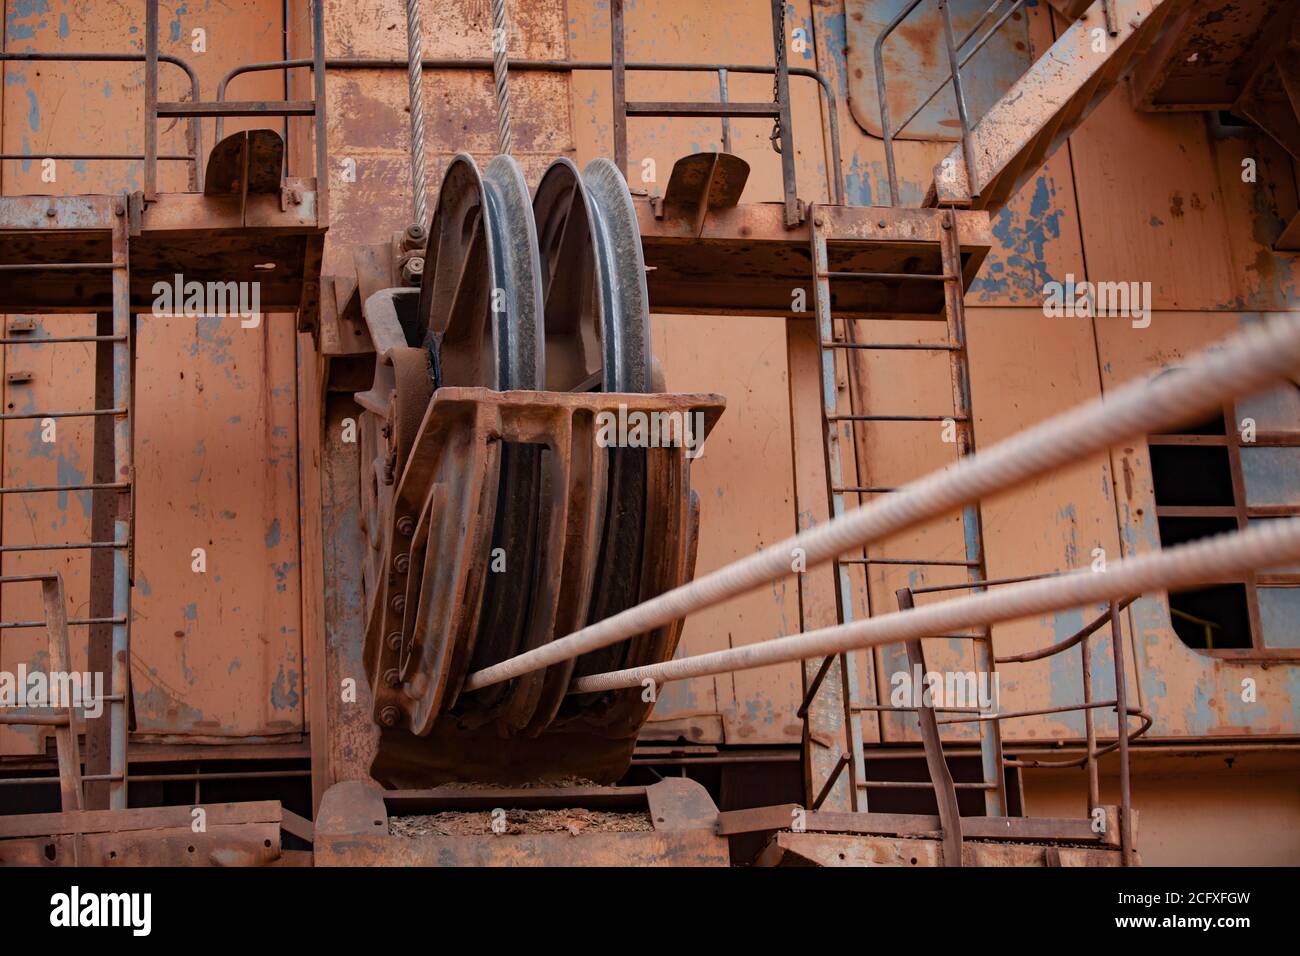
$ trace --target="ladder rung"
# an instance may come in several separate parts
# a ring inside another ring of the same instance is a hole
[[[66,623],[70,626],[77,626],[99,624],[121,624],[126,623],[126,618],[122,616],[116,617],[76,618],[70,618]],[[43,620],[37,621],[0,621],[0,629],[17,629],[43,627],[47,627],[47,622]]]
[[[130,482],[111,482],[109,483],[95,483],[60,485],[20,486],[0,487],[0,495],[9,494],[44,493],[77,491],[124,490],[130,488]]]
[[[834,341],[822,342],[820,347],[851,350],[914,351],[957,352],[962,351],[961,347],[953,344],[868,343],[853,343]]]
[[[109,408],[104,409],[45,411],[0,414],[0,421],[40,419],[47,418],[92,417],[97,416],[127,414],[127,408]]]
[[[920,566],[934,566],[976,568],[980,567],[980,562],[974,561],[915,559],[855,558],[851,559],[839,559],[837,563],[846,564],[881,565]]]
[[[11,553],[68,550],[107,549],[125,549],[130,547],[129,543],[121,542],[88,541],[68,543],[37,545],[10,545],[0,546],[0,553]]]
[[[126,341],[127,337],[123,335],[109,335],[105,336],[28,337],[12,338],[13,337],[0,338],[0,345],[37,345],[75,343],[108,342]]]
[[[909,273],[856,272],[848,271],[828,271],[817,273],[818,278],[832,279],[903,280],[946,282],[956,280],[956,276],[944,274]]]
[[[112,262],[69,263],[65,262],[24,262],[22,263],[6,263],[0,264],[0,271],[76,271],[99,270],[112,270],[120,267]]]
[[[891,493],[897,491],[896,487],[873,486],[840,486],[831,488],[832,493],[868,494],[869,493]]]
[[[934,416],[914,415],[872,415],[839,414],[826,417],[828,421],[900,422],[937,422],[952,421],[962,423],[968,421],[967,416],[954,414]]]

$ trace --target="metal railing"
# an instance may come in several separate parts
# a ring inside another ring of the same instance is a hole
[[[948,0],[939,0],[938,7],[943,23],[943,34],[949,72],[948,78],[937,87],[895,128],[891,124],[884,59],[884,47],[887,40],[925,0],[911,0],[879,34],[874,44],[873,55],[891,207],[899,205],[899,191],[894,146],[894,140],[934,99],[940,91],[949,86],[953,89],[960,129],[960,136],[972,199],[978,196],[978,185],[972,160],[971,125],[961,70],[1023,5],[1025,0],[1011,0],[1009,6],[971,49],[963,55],[961,51],[976,35],[979,30],[1006,0],[994,0],[960,41],[955,41],[951,12]]]
[[[817,69],[789,66],[787,76],[811,79],[817,83],[819,98],[826,111],[830,161],[827,165],[827,193],[833,204],[844,204],[845,192],[837,101],[830,80]],[[621,64],[625,72],[712,73],[717,75],[719,87],[719,106],[729,103],[728,78],[731,74],[754,75],[776,75],[775,65],[732,63],[696,63],[630,61]],[[511,60],[511,71],[568,73],[613,71],[614,67],[612,60]],[[216,101],[223,102],[230,82],[243,74],[308,67],[314,62],[306,57],[246,64],[230,69],[217,86]],[[325,60],[326,70],[407,70],[406,60],[390,58],[330,57]],[[490,58],[454,58],[424,57],[421,61],[423,71],[491,71],[494,63]],[[729,151],[731,144],[730,114],[720,115],[723,151]],[[217,138],[222,134],[221,118],[217,119]],[[791,179],[790,189],[793,196],[794,183]]]
[[[313,69],[313,100],[270,100],[224,101],[224,87],[232,72],[222,82],[216,102],[203,102],[200,82],[193,68],[182,58],[158,51],[158,0],[145,0],[146,9],[145,52],[97,52],[75,53],[43,52],[0,52],[0,62],[59,62],[82,63],[124,62],[144,63],[145,125],[143,150],[139,153],[0,153],[0,160],[140,161],[144,163],[143,192],[147,203],[157,198],[158,161],[182,161],[191,164],[190,187],[195,191],[204,191],[204,155],[201,120],[208,116],[216,119],[216,141],[220,142],[225,116],[284,117],[286,142],[289,116],[312,117],[315,128],[315,166],[318,223],[327,221],[328,168],[325,117],[325,74],[323,0],[311,2],[312,57],[253,66],[257,69],[282,69],[289,66],[303,66]],[[158,153],[158,119],[177,118],[188,120],[189,153]],[[183,70],[190,81],[190,101],[160,101],[159,96],[159,64],[171,64]]]
[[[323,0],[313,0],[311,7],[313,98],[309,100],[263,100],[203,102],[159,101],[158,70],[158,0],[146,0],[145,79],[145,158],[144,195],[146,203],[152,201],[157,194],[157,128],[159,119],[170,117],[198,119],[203,117],[250,116],[283,117],[288,117],[300,116],[313,117],[314,131],[317,222],[322,224],[328,220],[328,172],[325,109],[326,104]]]
[[[1120,847],[1123,866],[1132,863],[1132,836],[1129,744],[1152,727],[1152,716],[1141,708],[1127,704],[1127,683],[1120,613],[1136,600],[1135,596],[1109,602],[1107,610],[1068,638],[1038,650],[1017,655],[994,657],[994,674],[997,664],[1026,663],[1049,659],[1078,646],[1080,650],[1082,701],[1076,704],[1007,712],[982,713],[979,708],[955,707],[876,707],[880,711],[906,711],[955,712],[960,715],[934,720],[935,726],[991,722],[1001,748],[1003,721],[1081,712],[1083,716],[1086,751],[1082,758],[1050,761],[1003,758],[998,773],[1004,768],[1086,768],[1088,779],[1088,815],[1101,806],[1098,758],[1118,750],[1120,803]],[[1092,656],[1088,639],[1109,622],[1116,692],[1114,699],[1097,701],[1092,697]],[[1040,575],[902,589],[898,592],[900,609],[913,608],[913,595],[1021,583],[1061,576],[1056,573]],[[1094,725],[1094,710],[1113,708],[1117,716],[1116,741],[1100,747]],[[943,746],[936,732],[925,737],[927,756],[943,761]],[[982,640],[978,635],[944,634],[945,638],[960,640]],[[1128,718],[1137,716],[1143,724],[1130,734],[1127,729]],[[945,823],[945,830],[951,828],[960,834],[960,820],[954,816]],[[1002,781],[984,781],[978,787],[1000,786]],[[939,796],[940,817],[944,817],[944,800]],[[943,780],[931,780],[938,791]],[[889,787],[888,783],[875,783],[880,787]]]
[[[116,62],[145,63],[148,58],[146,53],[89,52],[77,53],[42,52],[6,52],[0,52],[0,62],[50,62],[95,63]],[[191,168],[191,187],[202,192],[204,179],[201,121],[196,117],[191,117],[188,124],[189,152],[182,154],[164,154],[155,156],[157,160],[189,162]],[[20,153],[0,153],[0,160],[37,161],[44,159],[75,161],[148,161],[147,153],[77,153],[41,152],[32,154]],[[193,68],[181,58],[168,54],[159,54],[156,61],[176,66],[184,71],[190,82],[191,98],[195,103],[201,100],[200,82]]]

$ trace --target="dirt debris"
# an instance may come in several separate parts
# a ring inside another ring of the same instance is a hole
[[[411,837],[424,836],[465,836],[517,834],[568,833],[575,837],[585,832],[647,832],[655,829],[647,811],[601,811],[578,808],[551,810],[504,809],[496,811],[445,812],[390,818],[389,831],[391,835]]]

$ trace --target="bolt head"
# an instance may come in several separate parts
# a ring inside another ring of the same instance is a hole
[[[406,553],[401,553],[394,558],[393,567],[395,572],[399,574],[406,574],[409,569],[409,555]]]
[[[386,671],[384,675],[384,683],[391,688],[397,688],[401,682],[399,673],[396,668],[391,668]]]
[[[391,599],[390,606],[394,612],[399,614],[404,612],[405,604],[405,597],[401,594],[397,594]]]
[[[392,705],[383,708],[380,715],[380,722],[386,727],[392,727],[396,726],[400,716],[398,709]]]
[[[404,516],[398,520],[396,527],[398,532],[403,535],[409,536],[413,533],[415,524],[413,518],[409,516]]]
[[[397,651],[401,648],[402,638],[401,632],[396,631],[389,634],[386,639],[386,643],[389,649],[393,651]]]

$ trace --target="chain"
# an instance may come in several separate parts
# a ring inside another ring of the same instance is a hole
[[[780,4],[779,27],[777,33],[778,39],[774,69],[773,103],[780,104],[780,63],[786,58],[786,5],[785,0],[781,0]],[[774,151],[780,154],[782,131],[781,120],[779,116],[775,119],[773,128],[769,138]]]

